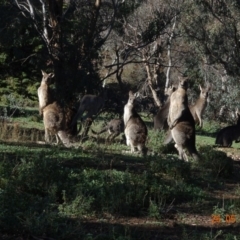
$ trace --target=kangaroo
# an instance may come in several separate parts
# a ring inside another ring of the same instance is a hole
[[[122,119],[115,119],[117,118],[113,119],[109,122],[107,124],[101,131],[97,132],[96,133],[93,129],[92,132],[92,133],[98,135],[103,133],[107,131],[109,132],[109,136],[107,137],[106,141],[110,140],[111,141],[115,139],[118,136],[124,131],[124,124]]]
[[[167,120],[169,111],[170,102],[170,98],[171,94],[176,90],[176,88],[172,86],[167,89],[166,89],[165,93],[165,97],[166,99],[164,103],[159,109],[157,113],[153,118],[154,126],[154,130],[167,130],[168,128]]]
[[[168,124],[171,131],[172,138],[175,142],[175,146],[178,151],[180,159],[188,161],[188,158],[184,150],[187,149],[189,153],[195,160],[199,160],[199,155],[196,149],[195,144],[195,123],[192,115],[189,109],[188,104],[187,90],[188,86],[187,78],[179,77],[179,85],[177,91],[173,92],[170,98],[170,103],[168,119]]]
[[[52,73],[47,74],[47,73],[42,70],[41,69],[42,75],[42,80],[40,86],[37,91],[38,95],[39,103],[39,114],[42,115],[43,113],[43,108],[47,106],[48,104],[52,103],[52,97],[50,91],[49,84],[50,86],[50,79],[54,77],[54,74]]]
[[[105,89],[101,94],[97,95],[93,95],[89,94],[83,96],[83,97],[80,101],[79,107],[77,112],[72,121],[71,126],[72,126],[76,125],[79,118],[81,118],[81,121],[83,121],[87,119],[89,119],[93,120],[100,111],[103,108],[107,93]],[[87,112],[87,113],[84,118],[81,116],[85,113],[83,112]]]
[[[215,144],[217,144],[223,147],[230,147],[232,146],[232,142],[235,140],[236,143],[240,142],[240,113],[237,109],[236,114],[238,118],[237,123],[236,125],[228,126],[220,130],[217,135],[216,139]]]
[[[56,102],[53,103],[48,105],[43,109],[43,120],[45,131],[45,142],[47,143],[51,143],[50,139],[50,135],[55,135],[56,137],[57,144],[59,143],[59,139],[61,140],[64,145],[65,146],[70,148],[71,144],[67,133],[65,127],[65,117],[64,113],[62,109]]]
[[[208,95],[211,88],[209,84],[206,88],[202,88],[200,84],[199,86],[200,90],[200,95],[199,97],[194,105],[189,106],[189,108],[193,116],[195,123],[198,124],[202,129],[203,124],[203,120],[202,119],[203,113],[207,105]]]
[[[134,109],[136,100],[134,95],[132,91],[129,91],[129,98],[127,103],[124,107],[124,111],[123,118],[125,128],[124,132],[126,137],[126,144],[131,147],[131,153],[134,153],[136,149],[144,155],[148,154],[147,153],[147,149],[145,145],[148,133],[148,131],[145,123]]]

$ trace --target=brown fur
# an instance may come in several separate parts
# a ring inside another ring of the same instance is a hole
[[[41,69],[42,73],[42,80],[39,88],[38,89],[37,94],[38,92],[39,108],[39,114],[42,115],[43,113],[43,108],[47,106],[49,104],[53,102],[53,101],[50,90],[49,86],[50,84],[51,78],[55,77],[54,76],[54,74],[52,73],[47,74],[47,73],[42,70]]]
[[[170,104],[169,109],[168,122],[169,128],[171,129],[183,118],[187,118],[184,116],[186,116],[185,112],[189,113],[188,102],[187,93],[186,91],[188,87],[188,85],[187,78],[180,78],[179,76],[179,85],[177,90],[173,93],[172,94],[170,98]]]
[[[137,149],[144,155],[147,153],[147,149],[145,145],[147,138],[148,133],[146,125],[144,122],[135,110],[134,108],[135,106],[135,97],[131,90],[129,93],[129,98],[127,103],[124,107],[124,114],[123,116],[125,129],[124,131],[126,138],[126,142],[128,146],[131,146],[131,153],[135,152],[137,147]]]
[[[154,123],[154,130],[166,130],[168,129],[168,125],[167,120],[169,111],[170,101],[170,97],[175,90],[176,90],[176,88],[171,86],[165,92],[165,98],[166,98],[165,102],[159,109],[157,113],[154,117],[153,119]]]
[[[107,123],[107,124],[101,131],[97,132],[93,130],[92,129],[93,134],[94,134],[98,135],[103,133],[107,131],[108,131],[109,135],[106,140],[112,141],[113,140],[118,136],[124,131],[124,124],[122,119],[112,119],[111,121]]]
[[[217,144],[223,147],[230,147],[232,146],[232,142],[235,140],[236,143],[238,143],[240,139],[240,112],[237,110],[236,114],[238,118],[237,123],[236,125],[228,126],[220,130],[217,135],[216,139],[215,144]]]
[[[187,78],[179,78],[179,85],[177,90],[171,95],[170,99],[170,103],[168,119],[168,124],[171,131],[172,138],[175,142],[175,146],[177,149],[179,154],[179,158],[188,161],[187,156],[184,150],[186,148],[192,157],[199,159],[198,153],[195,146],[195,123],[192,115],[189,109],[188,104],[187,89],[188,87]]]
[[[65,115],[63,109],[56,103],[58,102],[53,102],[55,103],[50,104],[43,109],[43,119],[45,131],[45,142],[47,143],[51,143],[50,139],[50,135],[54,135],[56,136],[57,144],[59,143],[59,138],[66,147],[70,147],[70,140],[65,127]]]
[[[208,96],[209,90],[210,92],[211,87],[209,86],[205,88],[202,88],[199,84],[200,91],[200,95],[198,99],[197,100],[194,105],[189,106],[189,108],[193,116],[195,123],[198,124],[202,129],[203,124],[203,120],[202,117],[205,109],[207,105]]]

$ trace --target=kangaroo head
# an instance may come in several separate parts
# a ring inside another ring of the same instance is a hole
[[[187,90],[188,86],[188,77],[180,77],[179,75],[178,80],[179,78],[179,83],[178,88],[182,88],[186,90]]]
[[[176,87],[172,85],[170,87],[166,88],[165,89],[164,93],[165,91],[165,95],[166,97],[171,96],[171,95],[176,89]]]
[[[201,92],[200,93],[200,97],[206,99],[207,99],[209,94],[210,88],[209,86],[205,88],[202,88],[200,84],[199,87]]]
[[[129,104],[134,106],[135,104],[136,98],[132,91],[129,91],[128,105]]]
[[[50,84],[51,83],[51,79],[54,77],[54,73],[49,73],[49,74],[42,70],[41,69],[42,75],[42,83]]]

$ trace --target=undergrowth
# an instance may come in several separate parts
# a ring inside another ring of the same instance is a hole
[[[68,149],[61,147],[51,147],[37,144],[5,143],[0,144],[0,228],[5,237],[9,235],[32,236],[42,239],[46,237],[57,239],[124,239],[151,239],[158,234],[155,230],[150,231],[147,227],[143,229],[125,225],[118,225],[111,223],[118,218],[125,218],[148,219],[161,225],[163,232],[166,226],[165,222],[176,212],[180,211],[179,206],[186,205],[195,210],[204,203],[210,203],[207,212],[210,216],[221,211],[219,200],[214,198],[209,194],[209,190],[222,187],[221,183],[231,179],[233,172],[233,162],[225,153],[206,145],[202,145],[198,147],[201,157],[201,161],[197,162],[191,159],[189,163],[178,159],[177,152],[172,145],[163,146],[164,133],[157,133],[150,129],[147,145],[151,153],[146,157],[128,154],[124,154],[122,150],[128,150],[127,146],[119,142],[119,139],[110,144],[90,138],[76,149]],[[183,226],[181,233],[182,239],[214,239],[218,233],[207,229],[202,233],[198,231],[191,235],[187,226]],[[225,212],[239,213],[239,201],[235,200],[231,201],[225,200]],[[220,237],[226,236],[230,239],[238,235],[227,235],[221,232]],[[236,188],[236,195],[240,192]],[[169,233],[170,240],[173,233]]]
[[[85,236],[86,232],[82,224],[86,217],[102,218],[107,213],[112,216],[139,217],[146,217],[162,219],[169,210],[169,204],[187,203],[196,204],[208,197],[206,192],[194,183],[194,177],[191,173],[191,164],[178,160],[176,156],[158,156],[145,158],[130,156],[112,159],[111,155],[95,155],[76,149],[69,150],[54,148],[52,150],[35,148],[30,151],[26,148],[20,148],[16,146],[8,146],[6,151],[1,152],[0,177],[0,225],[4,232],[8,233],[14,230],[16,234],[30,234],[38,236],[46,235],[60,239],[64,239],[67,235],[73,239],[78,235]]]

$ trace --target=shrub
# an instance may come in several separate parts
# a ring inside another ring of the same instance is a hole
[[[201,146],[199,147],[199,151],[201,154],[201,160],[199,161],[199,165],[206,169],[208,169],[211,173],[214,178],[223,177],[230,177],[232,173],[233,169],[233,162],[231,158],[226,155],[226,153],[219,151],[215,149],[211,146]]]

